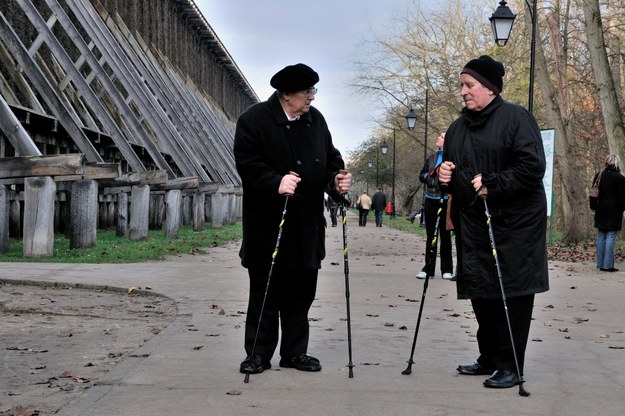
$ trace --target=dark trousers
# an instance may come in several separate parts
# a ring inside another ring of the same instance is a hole
[[[245,349],[248,356],[251,354],[259,318],[261,322],[254,354],[270,360],[276,349],[279,337],[279,325],[282,330],[280,349],[280,356],[288,359],[307,351],[309,336],[308,312],[315,297],[317,281],[318,270],[305,269],[290,271],[279,271],[274,269],[269,286],[262,318],[260,316],[263,300],[267,287],[268,269],[248,269],[250,284],[249,302],[247,312],[245,334]]]
[[[480,355],[477,361],[488,368],[517,372],[510,336],[502,299],[475,299],[471,301],[478,325],[477,338]],[[521,375],[523,374],[525,351],[529,335],[534,299],[534,294],[525,296],[506,298],[512,331]]]
[[[425,260],[425,264],[422,270],[430,276],[435,276],[436,257],[439,241],[440,243],[440,253],[441,265],[440,263],[441,274],[445,273],[449,273],[453,274],[452,246],[451,239],[451,231],[445,229],[447,206],[446,200],[442,205],[442,210],[438,229],[439,235],[432,251],[431,244],[434,237],[435,227],[438,215],[438,209],[441,208],[441,204],[438,199],[425,198],[424,213],[427,239]]]
[[[362,207],[359,211],[359,226],[366,226],[368,214],[369,210],[367,209],[362,209]]]
[[[329,209],[331,222],[332,226],[337,226],[337,216],[339,208],[340,207],[336,206]]]

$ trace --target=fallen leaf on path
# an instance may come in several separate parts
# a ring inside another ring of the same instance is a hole
[[[199,350],[203,348],[203,346],[197,346],[193,347],[193,350]]]
[[[231,390],[225,393],[228,395],[240,395],[242,394],[240,390]]]
[[[606,339],[611,337],[607,334],[602,334],[598,337],[601,339]]]

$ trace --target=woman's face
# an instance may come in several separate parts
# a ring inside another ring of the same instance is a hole
[[[445,135],[447,133],[443,132],[439,134],[436,140],[436,146],[440,149],[442,149],[444,145]]]
[[[473,111],[480,111],[486,107],[496,96],[494,92],[493,92],[471,76],[463,72],[460,77],[460,83],[461,87],[460,94],[464,102],[467,109]]]

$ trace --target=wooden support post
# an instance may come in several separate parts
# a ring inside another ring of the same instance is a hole
[[[205,217],[205,193],[199,190],[194,193],[193,200],[193,231],[198,232],[202,231],[204,229]]]
[[[166,192],[165,201],[166,211],[165,218],[165,238],[173,238],[178,237],[181,224],[182,215],[181,211],[182,205],[182,194],[181,190],[171,190]]]
[[[120,237],[128,237],[128,202],[129,200],[128,193],[124,192],[117,193],[116,225],[116,235]]]
[[[98,187],[96,181],[92,180],[79,180],[72,183],[70,210],[71,214],[70,219],[70,248],[85,248],[95,246],[97,237],[98,200]]]
[[[162,229],[166,214],[165,200],[165,196],[163,192],[151,192],[150,196],[149,221],[149,230],[158,230]]]
[[[211,196],[211,224],[212,228],[222,228],[227,206],[227,199],[223,193],[217,192]]]
[[[29,177],[24,180],[25,187],[24,202],[24,228],[23,245],[24,257],[40,258],[49,257],[53,256],[54,231],[54,206],[56,187],[54,180],[50,177]]]
[[[131,196],[130,213],[129,236],[130,240],[139,240],[148,238],[149,221],[150,185],[136,185],[132,187]]]
[[[9,198],[9,234],[15,238],[22,239],[23,235],[23,225],[22,227],[23,209],[22,204],[20,201],[20,193],[16,192],[10,192],[14,196]]]
[[[4,253],[8,252],[9,246],[9,207],[8,190],[6,185],[0,185],[0,253]]]

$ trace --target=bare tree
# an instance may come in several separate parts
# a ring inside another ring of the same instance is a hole
[[[581,5],[586,21],[585,25],[593,71],[596,80],[597,92],[599,97],[605,125],[610,152],[623,155],[625,148],[625,131],[623,125],[622,113],[619,104],[613,76],[607,55],[599,3],[599,0],[583,0]]]

